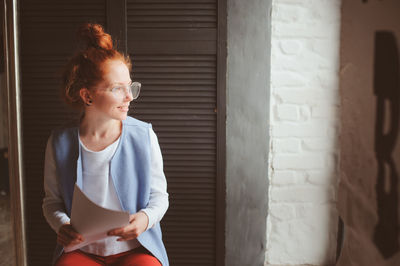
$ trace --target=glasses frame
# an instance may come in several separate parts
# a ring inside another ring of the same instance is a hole
[[[125,98],[128,94],[132,95],[133,100],[137,99],[139,97],[141,88],[141,83],[136,81],[135,81],[128,85],[120,85],[113,87],[109,89],[113,94],[114,96],[119,97],[121,97],[117,95],[121,92],[118,91],[122,91],[119,89],[123,89],[123,91],[124,95],[121,94],[122,98]]]

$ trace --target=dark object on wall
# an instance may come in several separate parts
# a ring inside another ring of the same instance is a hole
[[[344,223],[341,217],[339,215],[338,224],[337,240],[336,253],[336,262],[339,260],[342,250],[344,244],[344,240],[345,230]]]
[[[398,50],[395,36],[392,32],[384,31],[377,31],[375,34],[375,51],[374,74],[374,92],[376,96],[376,101],[375,144],[375,149],[376,159],[378,163],[378,172],[376,188],[377,202],[379,220],[375,228],[374,237],[374,242],[384,257],[388,258],[395,254],[399,249],[399,243],[398,239],[399,235],[398,200],[398,173],[394,162],[392,156],[399,133],[400,106],[399,61]],[[389,124],[389,128],[385,131],[385,124]],[[384,108],[386,104],[388,108]]]
[[[0,193],[1,195],[8,194],[9,192],[9,176],[8,157],[8,148],[1,148],[0,151]]]

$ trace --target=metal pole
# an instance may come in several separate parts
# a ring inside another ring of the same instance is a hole
[[[24,215],[23,170],[23,150],[22,139],[21,116],[21,103],[19,67],[18,27],[18,11],[17,0],[4,0],[4,16],[3,27],[4,33],[5,63],[6,84],[8,99],[9,148],[10,190],[11,211],[13,224],[15,251],[15,261],[16,265],[21,266],[27,265],[26,252],[26,238],[24,222]]]

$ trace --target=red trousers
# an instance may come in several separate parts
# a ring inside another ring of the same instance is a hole
[[[63,253],[57,261],[55,265],[58,266],[117,266],[161,266],[161,263],[143,247],[140,247],[133,250],[109,256],[100,256],[88,253],[78,250],[71,252],[67,253]]]

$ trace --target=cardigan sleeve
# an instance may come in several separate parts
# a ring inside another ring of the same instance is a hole
[[[163,169],[163,161],[160,147],[158,141],[157,137],[153,129],[150,129],[151,160],[151,167],[150,174],[151,178],[150,183],[150,197],[148,205],[143,209],[141,211],[145,212],[149,219],[149,223],[147,229],[153,227],[156,223],[160,222],[167,210],[169,205],[169,195],[167,192],[167,184],[165,175]]]
[[[44,170],[44,190],[45,194],[42,205],[43,214],[48,223],[55,232],[57,233],[59,229],[63,224],[68,223],[70,219],[65,211],[63,199],[62,197],[56,169],[56,166],[54,157],[52,143],[52,136],[50,136],[47,143],[45,155]]]

